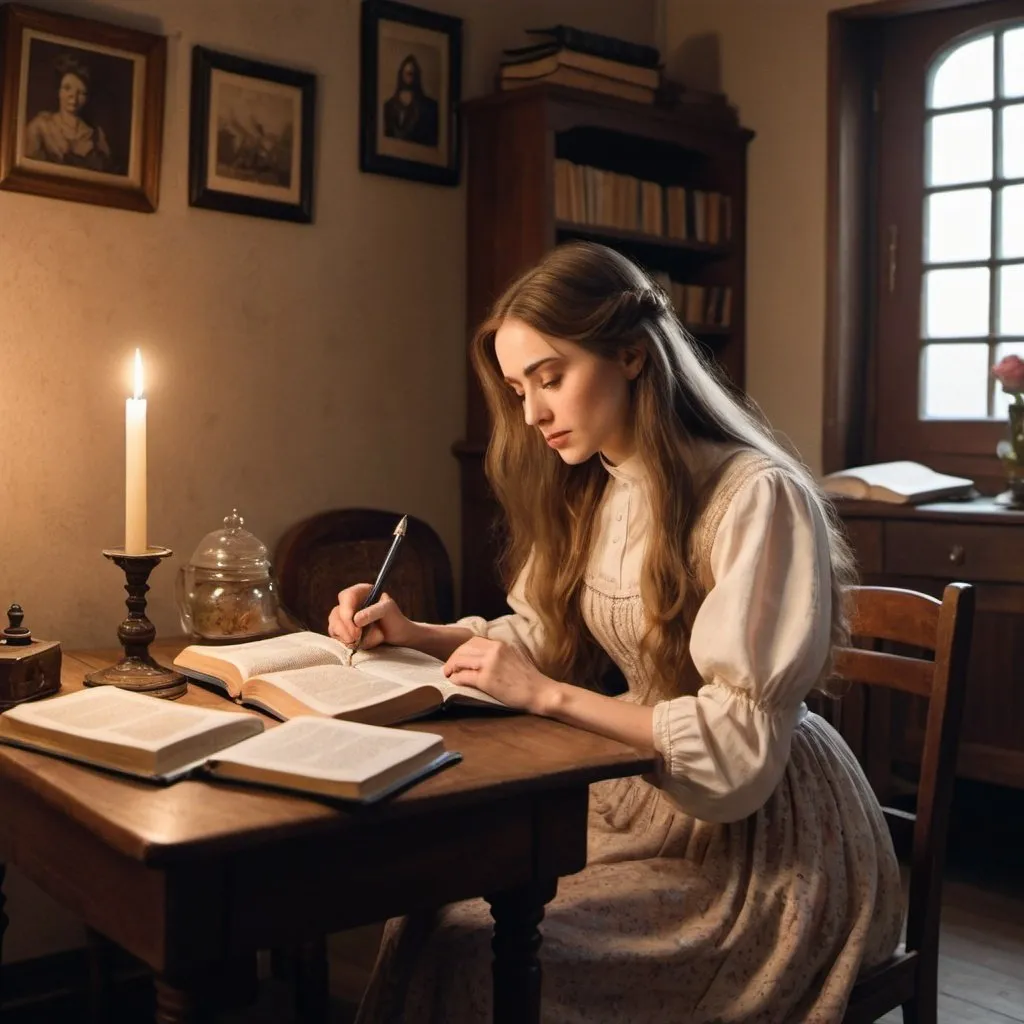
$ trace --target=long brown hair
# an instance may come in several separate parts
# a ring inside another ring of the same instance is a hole
[[[537,429],[526,426],[521,404],[505,382],[495,354],[495,334],[505,319],[514,318],[545,335],[574,343],[610,360],[626,347],[641,346],[647,355],[632,388],[633,434],[637,452],[646,467],[652,522],[641,577],[641,593],[649,627],[642,643],[653,671],[652,687],[666,697],[678,694],[679,669],[686,659],[698,585],[688,546],[701,496],[683,453],[688,439],[728,442],[762,453],[800,484],[829,529],[832,581],[832,644],[846,643],[848,633],[841,588],[854,579],[852,556],[833,509],[804,465],[777,442],[754,405],[731,394],[683,328],[665,295],[638,266],[616,251],[594,243],[574,242],[557,247],[504,291],[473,339],[470,355],[494,422],[485,462],[488,479],[507,516],[508,534],[501,570],[507,586],[528,566],[524,596],[540,618],[543,631],[542,669],[555,678],[591,685],[605,658],[583,622],[580,597],[596,511],[608,476],[597,457],[574,467],[553,456]]]

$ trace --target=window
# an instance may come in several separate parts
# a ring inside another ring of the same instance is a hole
[[[991,376],[991,367],[1007,353],[1024,354],[1024,0],[989,0],[952,7],[937,0],[896,0],[830,14],[830,210],[829,323],[825,469],[866,461],[910,458],[977,478],[1002,476],[994,452],[999,439],[1005,436],[1007,399]]]
[[[918,414],[921,419],[1005,419],[1008,400],[989,373],[992,367],[1004,354],[1024,354],[1024,25],[957,42],[933,61],[927,73],[924,133],[923,261],[921,279],[921,348]]]

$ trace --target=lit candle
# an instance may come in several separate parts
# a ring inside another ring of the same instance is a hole
[[[141,354],[137,348],[135,356],[134,379],[134,397],[126,399],[126,471],[125,542],[124,546],[126,554],[144,554],[147,549],[147,487],[146,400],[142,397],[143,383]]]

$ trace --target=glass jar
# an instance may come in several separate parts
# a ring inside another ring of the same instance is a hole
[[[198,642],[217,643],[241,642],[271,636],[281,632],[277,587],[265,545],[243,527],[243,519],[234,508],[223,522],[223,528],[209,533],[201,540],[188,563],[180,568],[176,580],[176,596],[182,627],[190,638]]]

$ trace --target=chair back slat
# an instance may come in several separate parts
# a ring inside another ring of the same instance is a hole
[[[966,688],[974,617],[975,591],[970,585],[954,583],[945,588],[937,630],[936,656],[933,691],[929,704],[919,782],[907,927],[907,948],[934,948],[937,961],[942,877],[945,862],[948,828],[955,777],[956,759]]]
[[[930,697],[933,687],[934,663],[916,658],[876,651],[845,648],[837,651],[835,658],[835,674],[848,681],[890,687],[915,696]]]
[[[373,582],[391,544],[400,513],[371,509],[354,508],[323,511],[291,527],[280,539],[275,549],[274,566],[279,581],[282,603],[293,618],[308,629],[326,633],[328,615],[336,603],[338,591],[358,582]],[[417,621],[450,622],[453,617],[453,583],[450,561],[441,539],[425,521],[409,515],[406,535],[385,588],[409,617]]]
[[[862,586],[856,589],[856,599],[850,610],[851,636],[898,642],[935,651],[938,624],[942,603],[928,595],[900,588]]]
[[[956,753],[965,694],[974,609],[974,589],[966,583],[951,583],[945,588],[941,602],[927,595],[896,588],[857,586],[848,588],[851,635],[859,641],[882,640],[935,652],[933,660],[858,648],[845,648],[835,651],[835,675],[873,687],[888,687],[925,699],[928,703],[914,823],[906,940],[907,951],[921,951],[921,970],[930,972],[933,984],[938,952],[941,881],[955,774]]]

